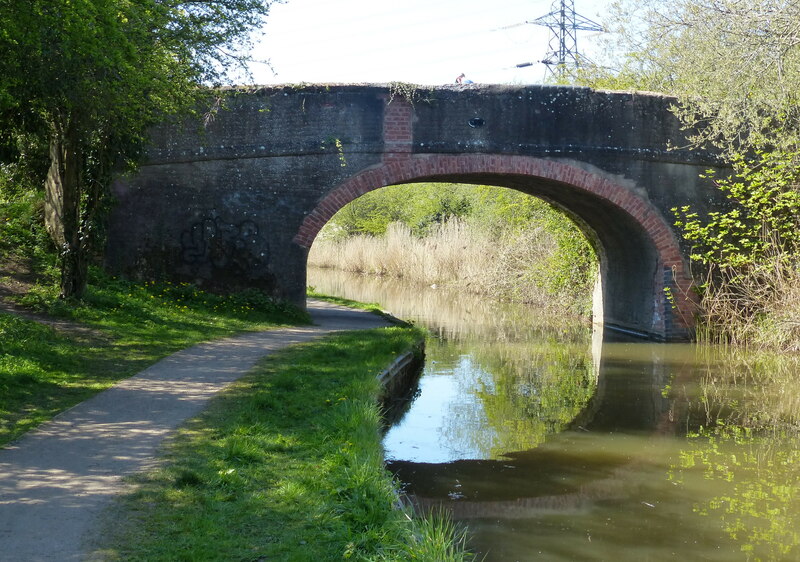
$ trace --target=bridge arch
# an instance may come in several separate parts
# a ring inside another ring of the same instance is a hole
[[[663,339],[685,339],[691,336],[693,306],[689,294],[688,248],[670,224],[671,208],[690,204],[700,215],[725,207],[724,197],[701,172],[720,165],[713,154],[687,148],[669,150],[669,146],[685,146],[685,133],[669,108],[674,101],[664,96],[569,87],[487,85],[464,87],[440,86],[403,97],[387,85],[310,85],[303,87],[279,86],[238,93],[230,98],[228,108],[202,130],[165,124],[154,131],[146,162],[135,176],[123,178],[113,186],[117,203],[109,219],[106,265],[114,273],[141,279],[167,279],[191,282],[213,290],[256,288],[296,304],[305,303],[307,252],[318,231],[340,207],[368,191],[393,184],[421,181],[441,181],[504,186],[542,198],[563,210],[587,235],[600,257],[601,279],[595,302],[596,318],[609,325]]]
[[[673,231],[653,205],[629,186],[625,186],[599,172],[590,171],[575,163],[516,155],[488,154],[449,154],[395,155],[388,154],[381,164],[362,170],[329,191],[306,216],[294,237],[294,242],[305,249],[309,249],[320,230],[339,209],[362,195],[379,188],[396,184],[430,181],[494,185],[511,188],[544,199],[559,208],[575,221],[593,245],[600,262],[600,283],[595,295],[595,319],[609,327],[660,339],[683,339],[693,328],[693,306],[690,289],[692,281]]]

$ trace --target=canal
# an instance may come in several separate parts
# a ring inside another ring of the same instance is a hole
[[[543,560],[800,560],[800,371],[797,360],[693,345],[618,341],[580,319],[546,314],[526,306],[497,303],[469,295],[332,271],[309,270],[309,285],[321,292],[380,305],[397,316],[428,328],[426,363],[416,394],[406,413],[387,430],[384,443],[388,468],[399,478],[410,500],[422,509],[444,507],[468,527],[471,547],[486,561]]]

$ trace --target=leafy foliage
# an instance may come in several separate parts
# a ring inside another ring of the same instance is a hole
[[[800,249],[800,192],[797,185],[800,161],[798,153],[758,151],[757,159],[746,159],[740,155],[733,157],[734,176],[716,179],[716,184],[732,203],[731,210],[713,212],[703,220],[687,206],[673,210],[680,216],[676,225],[683,229],[685,238],[695,244],[692,258],[704,264],[727,268],[761,267],[769,256],[779,255],[787,260]],[[708,177],[717,177],[712,169]]]
[[[23,190],[15,186],[12,179],[4,174],[0,168],[0,255],[13,258],[31,258],[37,261],[46,262],[51,261],[52,249],[46,232],[43,227],[41,212],[43,204],[41,193],[37,190]]]
[[[674,110],[695,146],[714,147],[733,171],[727,176],[709,173],[730,204],[703,217],[687,206],[674,209],[686,240],[693,244],[693,256],[707,276],[702,288],[703,333],[715,340],[741,343],[770,342],[786,349],[798,349],[797,335],[800,317],[786,311],[798,309],[796,283],[800,266],[800,200],[798,156],[800,144],[800,2],[773,0],[750,2],[735,0],[681,0],[674,2],[620,0],[614,3],[613,16],[607,27],[616,31],[607,44],[616,51],[608,68],[587,69],[577,80],[587,85],[663,91],[677,97]],[[783,335],[775,339],[767,334],[776,330]]]
[[[472,194],[467,192],[464,186],[454,184],[430,183],[428,184],[405,184],[373,191],[355,200],[340,210],[333,218],[323,235],[333,238],[361,234],[376,236],[384,236],[390,223],[400,222],[408,226],[415,235],[424,235],[433,225],[440,224],[449,218],[467,216],[471,211],[474,203]]]
[[[2,145],[10,149],[10,159],[32,167],[43,159],[50,163],[45,176],[39,177],[46,187],[45,218],[49,233],[61,252],[62,296],[80,296],[85,288],[89,253],[98,235],[97,226],[106,206],[111,179],[121,166],[132,167],[139,159],[149,126],[171,115],[196,109],[200,100],[210,95],[198,85],[220,83],[236,58],[233,53],[249,31],[266,13],[269,5],[263,0],[212,0],[201,2],[178,0],[32,0],[24,2],[0,1],[0,128],[3,132]],[[38,151],[22,151],[21,146],[38,147]]]
[[[694,142],[713,144],[725,151],[741,152],[743,147],[775,148],[792,150],[799,139],[797,89],[800,82],[800,4],[796,1],[764,0],[757,2],[744,2],[740,0],[682,0],[666,3],[655,0],[618,0],[612,4],[606,28],[613,31],[606,39],[607,51],[605,65],[586,69],[577,81],[592,86],[659,91],[677,96],[679,102],[675,108],[678,115],[695,134]]]

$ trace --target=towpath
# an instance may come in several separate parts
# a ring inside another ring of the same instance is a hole
[[[126,488],[122,478],[152,466],[159,446],[184,420],[198,414],[212,397],[252,368],[261,357],[292,344],[311,340],[334,331],[381,327],[389,324],[377,315],[313,300],[308,306],[314,325],[247,334],[199,345],[169,356],[149,368],[63,413],[0,451],[0,561],[18,562],[86,560],[88,540],[104,508]]]

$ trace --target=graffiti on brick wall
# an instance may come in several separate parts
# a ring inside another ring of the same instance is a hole
[[[225,222],[220,217],[206,216],[195,223],[181,234],[181,259],[187,265],[196,270],[210,266],[219,269],[226,269],[230,273],[244,273],[252,270],[262,264],[266,257],[266,245],[260,236],[258,224],[248,219],[237,224]]]

